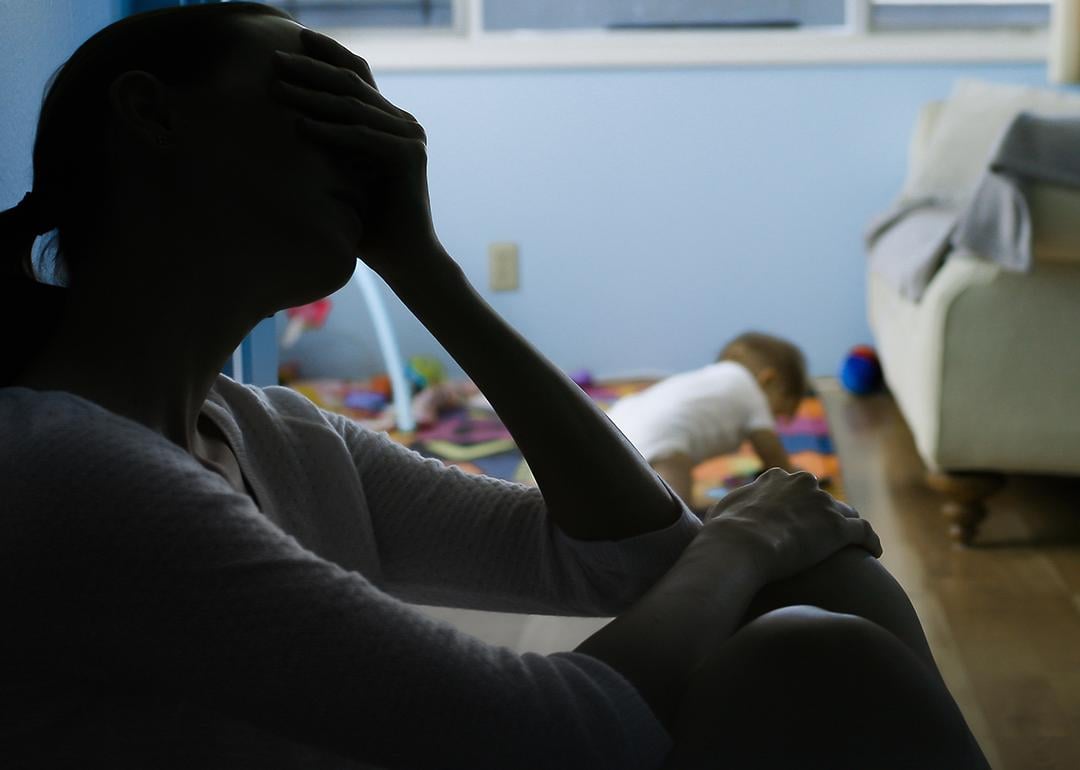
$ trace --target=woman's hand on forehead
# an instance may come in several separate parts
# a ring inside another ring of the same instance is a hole
[[[333,65],[347,69],[354,72],[365,82],[373,88],[377,88],[368,63],[361,57],[354,54],[335,40],[324,34],[305,28],[300,32],[300,39],[306,53],[312,57]]]
[[[274,53],[278,76],[294,84],[339,95],[357,98],[396,116],[407,116],[405,112],[395,107],[379,93],[367,62],[327,36],[304,29],[300,36],[306,53],[300,54],[279,50]]]
[[[277,95],[300,112],[302,117],[341,126],[361,126],[404,139],[426,141],[423,129],[410,114],[389,102],[378,90],[367,62],[327,36],[305,29],[300,33],[305,54],[276,51],[275,60],[279,79],[275,86]]]
[[[354,205],[363,222],[363,238],[358,244],[361,258],[387,280],[391,272],[415,273],[415,261],[427,257],[443,258],[444,253],[432,226],[426,176],[427,160],[425,131],[411,114],[393,105],[379,92],[367,62],[327,36],[306,29],[301,32],[302,54],[278,50],[273,56],[278,77],[271,89],[276,98],[297,111],[298,133],[326,152],[346,177],[343,198]]]
[[[296,63],[295,71],[299,76],[304,74],[314,78],[321,72],[325,77],[331,70],[324,65],[345,71],[338,74],[339,83],[355,82],[357,78],[373,90],[378,91],[369,66],[363,58],[354,54],[335,40],[323,34],[304,28],[300,33],[302,53],[281,50],[277,52],[285,61]],[[312,66],[313,62],[325,66]]]

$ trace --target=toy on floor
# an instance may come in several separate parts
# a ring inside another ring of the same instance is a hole
[[[299,362],[295,361],[284,361],[279,364],[278,371],[278,384],[287,386],[301,378],[302,372]]]
[[[422,427],[434,424],[438,419],[441,412],[449,409],[460,408],[472,397],[479,394],[479,389],[470,381],[446,381],[425,387],[412,398],[412,409],[417,425]]]
[[[414,356],[409,359],[405,369],[405,378],[411,382],[416,392],[422,391],[429,386],[438,385],[446,379],[444,367],[437,359],[425,356]]]
[[[345,395],[343,402],[347,407],[369,413],[378,414],[383,410],[387,403],[387,397],[381,393],[370,390],[357,389],[349,392]]]
[[[368,383],[368,388],[373,392],[381,394],[388,400],[392,397],[392,385],[390,377],[387,373],[379,373],[372,377]]]
[[[569,375],[573,382],[583,389],[586,389],[594,386],[594,379],[590,371],[586,369],[580,369],[572,372]]]
[[[288,348],[295,344],[304,332],[311,329],[319,329],[324,325],[332,307],[332,301],[328,298],[324,298],[305,305],[286,309],[288,320],[281,342],[281,348]]]
[[[865,395],[875,392],[881,388],[883,384],[882,370],[877,356],[873,348],[867,345],[860,345],[854,347],[844,360],[840,372],[840,379],[843,385],[851,392],[857,395]]]

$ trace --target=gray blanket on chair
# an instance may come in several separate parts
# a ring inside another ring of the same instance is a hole
[[[866,236],[871,270],[910,300],[918,301],[951,248],[960,248],[997,263],[1007,270],[1030,271],[1033,260],[1031,247],[1032,219],[1026,191],[1033,182],[1080,188],[1080,118],[1045,117],[1021,112],[1010,124],[996,148],[984,174],[967,204],[960,208],[931,197],[900,201],[871,224]]]

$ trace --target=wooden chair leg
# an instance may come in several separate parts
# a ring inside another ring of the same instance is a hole
[[[1000,489],[1006,483],[1003,475],[994,473],[931,471],[926,473],[926,482],[930,488],[946,497],[942,510],[949,523],[949,534],[953,541],[966,546],[972,544],[979,525],[987,515],[985,500]]]

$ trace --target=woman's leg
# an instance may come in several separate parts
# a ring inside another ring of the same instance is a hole
[[[774,609],[796,605],[810,605],[835,613],[855,615],[870,621],[893,634],[931,668],[935,677],[941,678],[920,622],[905,592],[878,560],[862,549],[851,547],[843,550],[816,566],[793,577],[767,586],[755,597],[747,616],[748,621]]]
[[[834,770],[984,770],[988,768],[952,698],[926,665],[892,634],[863,618],[827,612],[813,607],[789,607],[762,615],[731,636],[699,669],[682,702],[671,732],[675,743],[664,770],[760,770],[823,769]]]

